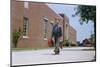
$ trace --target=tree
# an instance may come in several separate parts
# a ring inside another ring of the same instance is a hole
[[[96,6],[89,6],[83,5],[79,5],[76,9],[76,13],[72,16],[79,16],[81,18],[79,20],[82,25],[84,21],[85,22],[88,23],[88,21],[90,21],[94,22],[95,25],[96,21]]]
[[[21,30],[19,29],[18,31],[14,31],[12,34],[12,41],[14,45],[15,49],[17,46],[17,44],[19,39],[21,35]]]
[[[76,13],[72,16],[76,17],[74,16],[79,16],[80,17],[79,22],[80,20],[80,24],[83,24],[83,22],[88,23],[90,21],[92,21],[94,24],[94,28],[96,28],[96,6],[89,6],[83,5],[79,5],[76,9],[75,7],[76,11]],[[94,48],[96,48],[96,45],[94,45]],[[94,36],[94,43],[95,41],[95,37]],[[92,39],[93,37],[92,38],[93,35],[91,35]],[[93,31],[96,32],[95,30]],[[95,34],[94,32],[94,35],[95,36]]]
[[[90,38],[92,45],[93,47],[95,43],[95,34],[91,34]]]

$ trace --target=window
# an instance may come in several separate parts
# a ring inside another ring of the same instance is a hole
[[[28,22],[29,22],[28,18],[24,17],[23,28],[23,36],[25,36],[23,37],[28,36]]]
[[[27,8],[28,8],[28,2],[24,2],[24,7]]]
[[[44,39],[47,39],[47,29],[48,25],[47,27],[48,23],[48,19],[47,18],[43,18],[44,26]]]

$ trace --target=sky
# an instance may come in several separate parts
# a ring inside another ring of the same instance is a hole
[[[89,38],[92,33],[94,33],[94,25],[91,20],[90,22],[89,20],[88,24],[84,23],[82,26],[79,21],[79,16],[72,17],[73,13],[74,15],[75,13],[74,7],[75,8],[78,6],[76,5],[71,5],[65,4],[67,5],[63,4],[48,4],[49,7],[57,13],[63,13],[69,18],[69,22],[72,27],[77,31],[77,36],[76,34],[77,38],[76,36],[77,40],[78,41],[82,42],[82,40],[86,39],[84,38]]]

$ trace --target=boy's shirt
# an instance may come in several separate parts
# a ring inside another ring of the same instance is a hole
[[[53,36],[60,37],[62,36],[62,30],[60,25],[54,25],[52,31],[52,38]]]

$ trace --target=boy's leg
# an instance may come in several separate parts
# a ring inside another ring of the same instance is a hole
[[[56,40],[55,43],[55,49],[54,50],[55,54],[59,54],[60,51],[59,46],[59,39],[54,39]]]

